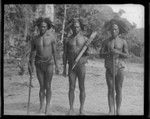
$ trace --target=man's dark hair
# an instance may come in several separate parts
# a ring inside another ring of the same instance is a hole
[[[70,30],[71,28],[73,32],[73,35],[77,34],[76,33],[75,23],[79,23],[81,29],[83,32],[85,25],[84,26],[83,21],[80,19],[72,19],[71,22]]]
[[[48,30],[53,26],[51,20],[48,18],[39,17],[39,18],[34,21],[34,26],[37,26],[39,29],[41,27],[41,23],[44,22],[47,24]]]
[[[108,30],[109,32],[112,28],[112,25],[115,24],[118,26],[119,30],[119,34],[121,34],[125,33],[125,34],[129,32],[130,28],[128,26],[124,21],[115,19],[112,19],[112,20],[105,22],[104,26],[102,27],[107,31]]]

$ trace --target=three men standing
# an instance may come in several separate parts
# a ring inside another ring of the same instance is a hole
[[[31,51],[29,63],[31,66],[31,71],[33,72],[34,55],[35,57],[35,63],[37,76],[40,86],[39,96],[40,100],[40,113],[43,109],[44,98],[46,94],[46,104],[45,113],[47,114],[49,110],[50,105],[51,93],[51,83],[53,75],[53,65],[55,62],[56,69],[56,73],[58,73],[58,64],[56,58],[56,39],[54,31],[51,28],[51,24],[45,19],[43,19],[38,26],[40,33],[32,40],[31,45]],[[100,54],[105,60],[106,76],[106,80],[108,88],[108,95],[109,113],[112,114],[117,113],[115,114],[120,114],[120,109],[122,97],[122,86],[124,77],[123,68],[124,70],[123,59],[128,57],[128,49],[126,41],[120,38],[119,37],[119,26],[115,23],[111,25],[111,29],[110,30],[112,35],[109,39],[104,42],[101,49]],[[83,115],[83,111],[86,94],[85,93],[85,79],[86,69],[85,64],[87,61],[88,55],[87,50],[84,54],[80,59],[78,63],[74,69],[72,71],[72,67],[74,63],[75,59],[88,39],[84,36],[83,29],[83,24],[82,24],[79,20],[75,21],[74,22],[72,30],[72,34],[67,42],[65,47],[66,51],[64,59],[66,63],[68,60],[69,68],[68,72],[69,80],[69,93],[68,91],[69,103],[70,107],[69,114],[70,115],[74,114],[74,110],[73,107],[75,94],[74,94],[76,83],[76,79],[78,78],[79,87],[80,93],[80,106],[79,113]],[[116,110],[114,110],[115,103],[114,103],[116,100]],[[114,91],[114,89],[116,93],[116,97]],[[53,61],[54,58],[54,63]],[[114,78],[115,75],[115,80]]]

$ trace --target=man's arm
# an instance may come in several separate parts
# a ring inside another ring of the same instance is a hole
[[[130,57],[128,50],[128,45],[126,41],[127,40],[124,40],[123,49],[124,56],[122,57],[126,58]]]
[[[58,74],[59,74],[58,65],[58,63],[56,59],[56,42],[55,38],[52,42],[52,52],[54,60],[55,66],[55,73]]]

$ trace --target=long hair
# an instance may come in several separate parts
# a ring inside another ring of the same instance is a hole
[[[52,27],[54,27],[54,26],[49,18],[38,17],[40,18],[36,19],[33,23],[35,27],[36,25],[39,29],[41,27],[41,23],[44,22],[47,24],[48,30]]]
[[[75,24],[76,23],[78,22],[80,25],[81,30],[84,31],[84,29],[85,25],[84,25],[82,20],[80,19],[73,19],[72,18],[71,23],[70,29],[72,30],[73,34],[74,37],[76,35],[76,31]]]
[[[118,19],[112,19],[109,21],[105,22],[103,29],[106,31],[110,31],[112,28],[113,24],[119,25],[118,26],[119,30],[119,34],[124,34],[128,33],[130,29],[127,24],[123,21]]]

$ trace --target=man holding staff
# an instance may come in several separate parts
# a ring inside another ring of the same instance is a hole
[[[36,22],[36,26],[37,25],[39,30],[39,34],[35,36],[31,42],[31,51],[29,59],[29,70],[32,75],[33,71],[34,59],[35,59],[35,62],[36,72],[40,87],[39,95],[40,101],[40,107],[39,111],[40,113],[43,111],[44,107],[44,99],[46,95],[46,101],[45,114],[47,114],[49,112],[51,96],[51,83],[53,75],[53,66],[55,63],[55,71],[57,75],[59,73],[58,68],[58,64],[56,58],[56,37],[54,32],[52,28],[52,24],[50,20],[48,18],[44,18],[40,17]],[[35,55],[35,58],[34,57]]]
[[[122,88],[124,77],[124,71],[125,65],[124,67],[124,62],[123,60],[129,56],[127,43],[126,40],[120,38],[119,35],[119,34],[127,32],[121,25],[121,23],[116,20],[112,20],[104,27],[108,27],[108,29],[111,33],[111,37],[103,42],[102,47],[100,51],[100,56],[105,59],[106,76],[106,80],[108,88],[108,96],[109,114],[111,115],[115,114],[119,115],[120,113],[120,109],[122,98]],[[115,108],[116,106],[116,110]]]

